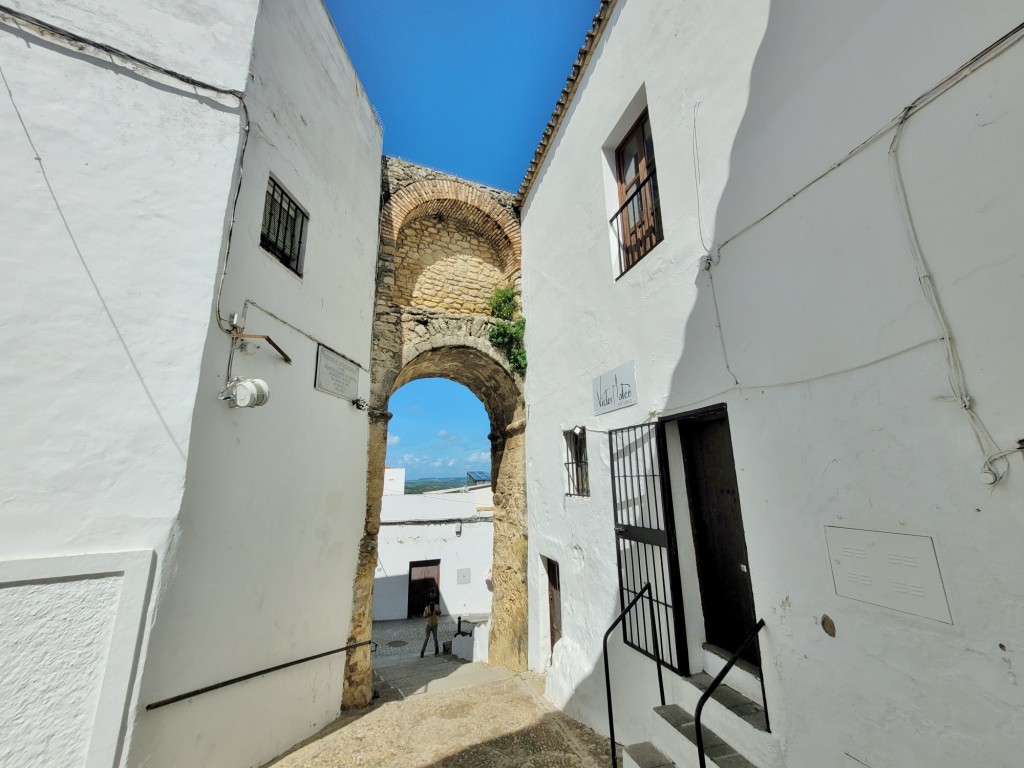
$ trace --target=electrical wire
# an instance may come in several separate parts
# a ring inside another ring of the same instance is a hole
[[[221,301],[236,218],[236,213],[241,190],[243,169],[251,122],[243,91],[229,88],[206,82],[139,57],[111,45],[87,38],[38,18],[1,4],[0,13],[36,29],[36,34],[47,33],[71,44],[80,52],[83,46],[143,69],[158,73],[195,88],[236,99],[242,112],[243,122],[241,129],[243,136],[235,168],[238,178],[231,206],[231,213],[225,240],[225,250],[216,293],[215,310],[217,324],[221,331],[230,334],[235,328],[221,314]]]
[[[983,467],[994,474],[996,484],[1009,472],[1009,462],[1006,456],[1019,448],[1002,451],[974,409],[968,390],[963,368],[948,321],[943,310],[916,231],[899,163],[898,149],[905,125],[913,109],[912,105],[906,108],[895,130],[888,153],[891,178],[905,232],[922,292],[936,320],[944,346],[949,386],[954,398],[966,415],[984,459]],[[1004,468],[999,472],[993,461],[1000,461]]]
[[[977,54],[915,99],[910,106],[892,119],[826,169],[783,200],[763,215],[746,225],[716,246],[713,263],[717,264],[720,259],[722,248],[768,218],[808,189],[882,138],[912,114],[922,109],[962,80],[996,58],[1017,43],[1024,35],[1024,23],[1021,23]]]
[[[701,192],[701,178],[700,161],[698,147],[697,124],[698,113],[702,100],[698,99],[694,105],[693,112],[692,143],[692,151],[694,167],[695,197],[696,197],[698,230],[701,242],[705,251],[709,254],[713,243],[706,238],[706,225],[704,219]]]
[[[105,315],[110,323],[124,353],[160,423],[183,462],[187,461],[186,454],[173,432],[146,381],[84,255],[61,206],[48,174],[42,157],[32,138],[30,131],[24,120],[2,68],[0,66],[0,79],[8,93],[11,104],[27,139],[28,144],[39,167],[41,175],[71,244],[97,297]]]
[[[1007,475],[1010,466],[1007,456],[1020,451],[1024,451],[1024,447],[1001,449],[975,410],[968,391],[961,359],[927,265],[914,224],[898,159],[898,149],[907,120],[976,71],[1008,50],[1024,37],[1024,23],[1021,23],[974,56],[917,98],[899,114],[832,165],[766,213],[718,244],[713,255],[709,252],[703,267],[710,278],[717,327],[726,367],[731,375],[711,270],[720,261],[722,248],[766,219],[825,177],[873,144],[890,131],[894,131],[888,154],[891,178],[921,289],[938,325],[945,351],[948,381],[954,398],[964,412],[983,456],[983,469],[992,473],[997,484]],[[697,185],[698,223],[702,243],[707,249],[700,217],[700,179],[696,132],[698,101],[694,108],[694,136],[695,180]],[[994,464],[1001,461],[1002,471]]]

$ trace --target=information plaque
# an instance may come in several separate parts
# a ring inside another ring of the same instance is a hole
[[[358,395],[359,368],[356,364],[323,345],[318,345],[315,381],[314,385],[316,389],[348,400],[355,400]]]

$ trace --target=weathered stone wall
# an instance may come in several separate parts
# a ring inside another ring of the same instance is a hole
[[[369,462],[367,473],[367,511],[357,570],[350,644],[370,638],[372,626],[372,591],[376,562],[390,395],[401,386],[420,377],[444,377],[467,386],[484,404],[490,419],[492,482],[495,492],[492,619],[490,649],[491,661],[514,670],[525,669],[527,656],[525,429],[522,379],[510,371],[503,354],[491,346],[488,336],[494,320],[486,313],[486,301],[496,287],[520,284],[520,232],[512,195],[392,158],[383,158],[381,223],[371,367]],[[368,646],[348,654],[343,707],[365,706],[372,700],[372,660]]]
[[[483,314],[487,313],[487,301],[496,287],[508,284],[494,249],[479,233],[441,213],[413,220],[401,229],[394,258],[395,272],[393,302],[398,305],[435,309],[456,313]]]

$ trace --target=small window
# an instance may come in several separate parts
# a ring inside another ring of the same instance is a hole
[[[586,430],[582,427],[577,427],[564,433],[566,449],[567,495],[572,496],[589,496],[589,483],[586,438]]]
[[[267,187],[260,244],[279,261],[298,275],[302,276],[303,255],[308,216],[274,179],[270,178]]]
[[[645,111],[616,150],[615,160],[620,207],[610,222],[616,234],[619,250],[619,263],[620,275],[630,269],[663,239],[663,234],[653,140],[648,115]]]

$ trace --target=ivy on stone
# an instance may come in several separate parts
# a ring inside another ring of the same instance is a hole
[[[496,320],[489,333],[489,339],[492,345],[504,353],[509,363],[511,370],[521,375],[525,375],[527,364],[524,344],[525,326],[525,318],[520,314],[514,286],[496,288],[487,303],[488,310]]]

